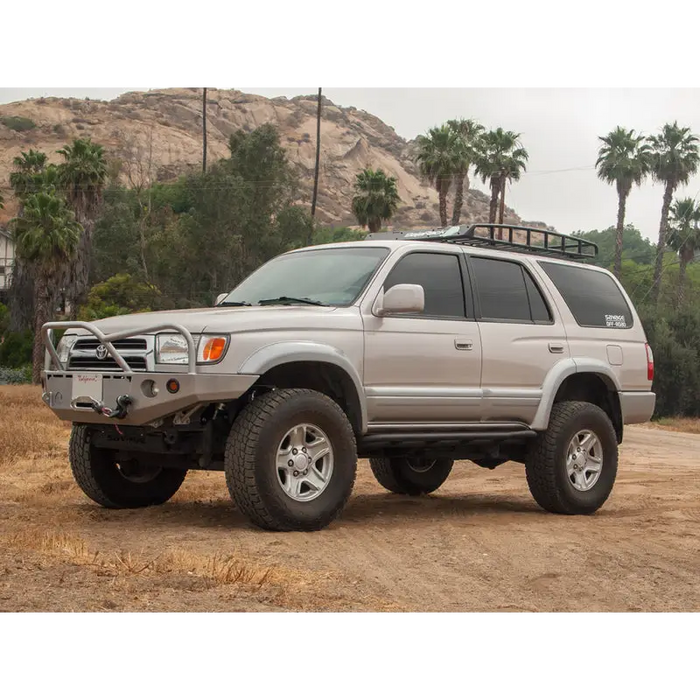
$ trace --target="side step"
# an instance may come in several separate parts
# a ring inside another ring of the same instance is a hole
[[[378,432],[365,435],[358,439],[358,454],[362,456],[379,453],[388,450],[453,450],[458,451],[462,447],[475,447],[479,445],[510,443],[522,443],[536,437],[537,433],[529,428],[519,428],[508,430],[500,430],[488,429],[483,430],[437,431]]]

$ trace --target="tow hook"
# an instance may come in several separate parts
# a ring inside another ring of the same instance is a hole
[[[133,404],[133,399],[128,395],[120,395],[116,400],[117,408],[112,409],[94,400],[92,407],[95,412],[108,418],[124,419],[127,416],[129,408]]]

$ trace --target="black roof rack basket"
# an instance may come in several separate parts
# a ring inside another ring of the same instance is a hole
[[[519,252],[581,260],[596,258],[598,254],[598,246],[594,243],[581,238],[544,229],[539,229],[526,226],[506,224],[490,224],[478,223],[470,225],[452,226],[447,228],[417,231],[392,231],[369,234],[366,240],[416,240],[444,242],[482,247],[491,247]]]

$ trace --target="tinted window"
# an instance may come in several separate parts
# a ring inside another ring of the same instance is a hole
[[[620,328],[630,328],[633,324],[631,312],[615,281],[607,275],[592,268],[585,268],[542,262],[540,264],[562,295],[578,324],[582,326]]]
[[[540,292],[527,271],[519,264],[507,261],[475,257],[471,257],[471,262],[478,290],[482,318],[486,319],[531,322],[550,322],[551,318],[548,308]]]
[[[402,258],[388,275],[384,287],[385,291],[397,284],[418,284],[423,287],[425,295],[425,306],[423,314],[428,316],[465,317],[465,304],[459,259],[456,255],[424,253],[411,253]]]

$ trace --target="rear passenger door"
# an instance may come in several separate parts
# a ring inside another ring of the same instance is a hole
[[[542,388],[545,377],[556,363],[569,356],[569,348],[563,324],[556,310],[547,300],[538,282],[527,266],[518,260],[474,255],[469,255],[469,263],[474,291],[476,314],[480,329],[483,356],[482,371],[482,420],[522,421],[529,424],[534,417],[542,395]]]

